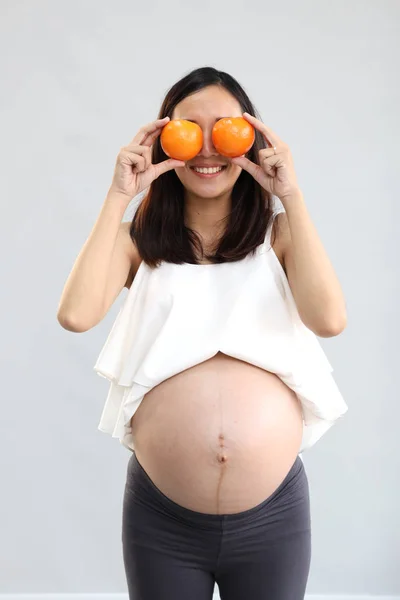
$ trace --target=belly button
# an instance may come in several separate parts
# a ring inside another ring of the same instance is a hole
[[[225,454],[219,454],[217,458],[218,462],[223,463],[225,463],[228,459],[227,455]]]
[[[220,446],[221,452],[218,453],[217,457],[217,461],[220,463],[226,463],[228,459],[228,457],[226,453],[222,451],[222,450],[224,446],[224,441],[225,437],[223,433],[220,433],[218,437],[219,437],[220,442]]]

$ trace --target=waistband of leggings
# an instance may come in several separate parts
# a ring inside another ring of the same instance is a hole
[[[132,477],[132,485],[144,489],[154,497],[154,495],[163,507],[180,518],[187,518],[190,522],[203,523],[215,522],[218,523],[222,521],[237,522],[255,516],[274,500],[274,499],[304,468],[303,462],[298,454],[295,460],[285,477],[275,490],[267,498],[257,505],[249,509],[235,513],[222,514],[198,512],[180,505],[169,498],[156,486],[138,460],[134,451],[129,459],[128,470],[128,483]]]

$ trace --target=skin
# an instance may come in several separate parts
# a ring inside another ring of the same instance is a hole
[[[218,351],[213,357],[184,370],[160,383],[149,391],[131,420],[132,432],[137,458],[154,483],[167,497],[187,508],[207,513],[234,513],[256,506],[275,490],[293,464],[300,447],[303,429],[301,406],[294,393],[274,374]],[[224,219],[230,213],[232,189],[242,171],[241,167],[217,152],[212,142],[212,129],[218,118],[242,116],[242,109],[236,99],[223,88],[211,86],[184,99],[175,109],[172,118],[193,120],[199,124],[203,131],[204,144],[199,154],[175,171],[185,190],[185,223],[202,237],[207,247],[222,228]],[[202,166],[228,165],[217,179],[201,179],[190,170],[191,165]]]
[[[332,337],[342,332],[347,322],[345,299],[340,283],[308,212],[296,175],[290,148],[272,129],[259,120],[242,111],[239,103],[226,89],[219,86],[210,86],[184,99],[175,109],[172,117],[197,121],[203,131],[204,143],[199,154],[184,166],[174,170],[185,188],[185,223],[203,238],[203,246],[212,250],[214,243],[224,230],[224,218],[230,213],[232,189],[242,170],[247,170],[263,188],[280,199],[285,209],[277,218],[277,236],[274,249],[286,273],[302,321],[317,335],[323,337]],[[260,165],[253,163],[243,156],[231,159],[219,155],[212,142],[212,128],[218,118],[244,116],[264,137],[269,147],[261,150],[259,155]],[[217,178],[208,180],[199,178],[189,169],[191,165],[210,166],[222,164],[229,167]]]
[[[223,220],[231,211],[231,193],[234,185],[240,175],[242,168],[232,163],[230,159],[219,154],[212,143],[212,129],[216,121],[223,117],[241,117],[243,112],[239,103],[227,90],[218,86],[210,86],[187,97],[178,104],[173,112],[172,119],[185,119],[195,121],[203,130],[203,147],[197,156],[186,163],[185,167],[174,170],[185,188],[185,222],[187,226],[195,230],[205,239],[210,239],[216,234],[220,233],[223,227]],[[190,170],[190,166],[215,166],[223,164],[228,166],[218,178],[206,180],[199,178]]]

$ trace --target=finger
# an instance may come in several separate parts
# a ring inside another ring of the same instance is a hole
[[[165,118],[154,121],[142,127],[129,144],[150,145],[154,142],[149,143],[149,139],[156,138],[158,134],[162,131],[162,128],[166,125],[169,120],[169,117],[165,117]]]
[[[143,155],[145,159],[146,167],[147,168],[149,168],[151,166],[152,162],[152,152],[151,147],[147,147],[146,145],[145,150],[145,151]]]
[[[263,122],[249,114],[246,111],[243,115],[254,127],[262,133],[266,140],[270,145],[271,147],[281,145],[283,145],[283,141],[272,131],[272,129],[265,125]]]
[[[160,136],[164,127],[168,122],[167,120],[162,126],[155,131],[149,134],[148,135],[143,142],[143,146],[144,145],[151,147],[154,143],[156,139]]]
[[[140,153],[143,157],[145,161],[145,167],[146,169],[150,167],[152,162],[152,156],[151,147],[147,146],[141,146],[140,149]]]
[[[143,172],[145,169],[145,161],[144,157],[138,154],[128,150],[121,151],[121,162],[129,166],[133,166],[135,172]]]
[[[237,165],[248,172],[253,176],[256,181],[260,182],[263,175],[265,175],[261,167],[243,156],[242,157],[232,158],[231,161],[232,163]]]
[[[259,157],[260,161],[264,160],[266,158],[273,156],[277,154],[274,149],[275,148],[264,148],[266,149],[261,149],[259,152]]]
[[[185,167],[185,162],[179,160],[173,159],[168,159],[164,161],[162,161],[162,162],[155,165],[154,165],[156,172],[156,177],[158,177],[168,171],[176,168]]]
[[[260,161],[265,171],[269,174],[275,175],[275,169],[279,167],[281,167],[285,165],[285,161],[282,155],[278,154],[274,155],[265,157]]]
[[[126,146],[121,150],[127,152],[128,152],[142,156],[144,160],[145,166],[146,169],[150,166],[152,158],[151,155],[151,148],[146,146],[141,146],[133,145],[134,144]]]

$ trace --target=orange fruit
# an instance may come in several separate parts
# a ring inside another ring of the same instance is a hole
[[[203,135],[201,127],[195,123],[186,120],[176,119],[168,122],[164,127],[161,133],[160,140],[162,148],[168,157],[179,160],[187,161],[195,157],[201,150],[203,143]]]
[[[231,118],[223,118],[216,122],[212,131],[212,138],[214,146],[220,154],[231,158],[240,156],[247,153],[253,145],[255,138],[255,132],[253,126],[246,120],[242,117],[235,117]]]

